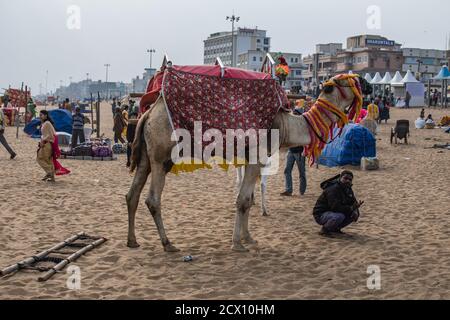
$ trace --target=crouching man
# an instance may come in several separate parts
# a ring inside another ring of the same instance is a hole
[[[326,188],[318,199],[314,208],[313,213],[315,220],[322,228],[320,234],[326,236],[331,235],[334,233],[343,234],[342,229],[354,222],[358,221],[360,215],[359,208],[363,205],[364,201],[357,201],[352,189],[353,173],[347,170],[342,172],[337,181]]]

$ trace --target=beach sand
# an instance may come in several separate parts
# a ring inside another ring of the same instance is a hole
[[[377,139],[381,170],[368,172],[349,166],[355,173],[354,190],[358,199],[365,200],[360,221],[346,230],[353,238],[328,239],[318,235],[319,227],[313,220],[312,209],[321,191],[320,182],[340,172],[342,168],[307,168],[308,189],[305,196],[280,197],[284,184],[283,168],[268,180],[267,205],[270,217],[262,217],[258,205],[251,209],[250,230],[259,245],[249,246],[250,253],[235,253],[230,250],[235,213],[235,170],[226,172],[219,169],[180,175],[168,175],[162,206],[164,220],[168,237],[182,252],[164,253],[153,220],[144,203],[147,185],[138,208],[136,230],[140,249],[126,248],[128,219],[125,200],[132,178],[125,167],[126,155],[120,155],[117,161],[105,162],[62,160],[63,165],[73,170],[71,176],[59,177],[54,185],[39,180],[44,174],[35,162],[36,142],[21,131],[17,140],[15,128],[6,128],[6,137],[19,156],[12,162],[4,148],[0,145],[0,267],[5,267],[45,249],[81,231],[108,238],[108,242],[88,253],[74,263],[81,270],[81,290],[69,290],[66,284],[69,275],[66,270],[44,283],[37,282],[39,272],[23,271],[0,280],[0,299],[334,299],[450,299],[450,221],[449,200],[450,150],[424,148],[450,142],[450,136],[440,129],[416,130],[413,125],[421,109],[399,110],[393,108],[388,125],[383,123]],[[397,119],[409,119],[411,123],[410,145],[389,145],[390,129]],[[381,272],[381,290],[368,290],[368,268],[373,265],[378,266]],[[112,138],[110,105],[102,105],[102,133]],[[430,110],[436,121],[450,111]],[[185,255],[193,255],[193,262],[182,262]],[[294,185],[298,185],[298,175],[294,170]],[[257,186],[256,203],[261,199]]]

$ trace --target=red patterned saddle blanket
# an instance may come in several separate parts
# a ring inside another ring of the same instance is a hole
[[[280,108],[289,109],[289,102],[285,93],[277,81],[271,78],[268,74],[243,70],[234,68],[226,68],[222,78],[220,66],[210,66],[186,67],[174,66],[165,69],[154,76],[149,83],[146,94],[141,101],[141,110],[145,110],[146,106],[155,102],[158,97],[162,94],[168,110],[173,129],[187,129],[194,137],[194,122],[202,122],[202,135],[209,129],[219,129],[225,138],[227,129],[246,131],[250,129],[270,129],[276,115]]]

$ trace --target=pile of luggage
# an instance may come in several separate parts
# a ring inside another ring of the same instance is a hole
[[[105,140],[99,140],[81,144],[74,148],[69,150],[65,150],[61,151],[61,157],[67,159],[85,160],[89,160],[108,161],[117,159],[113,155],[112,150],[110,146],[110,142]]]

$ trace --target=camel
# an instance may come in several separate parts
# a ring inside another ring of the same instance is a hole
[[[161,208],[161,198],[165,183],[166,175],[172,169],[171,151],[177,142],[171,140],[172,129],[168,113],[163,99],[160,97],[140,119],[136,131],[136,136],[133,147],[131,171],[136,170],[135,176],[126,198],[129,222],[127,246],[131,248],[139,247],[135,233],[135,218],[140,195],[147,181],[149,175],[151,175],[149,192],[145,202],[154,220],[164,251],[169,252],[175,252],[180,251],[169,240],[166,234],[163,222]],[[245,173],[236,202],[236,212],[234,228],[232,239],[232,251],[243,252],[249,251],[243,244],[256,244],[249,231],[249,212],[252,205],[252,195],[262,164],[248,164],[245,169]],[[280,110],[273,121],[272,129],[279,129],[279,142],[280,148],[286,148],[310,145],[313,138],[310,135],[309,125],[304,116],[297,116]],[[351,87],[349,79],[336,76],[329,81],[321,93],[319,98],[334,104],[340,111],[344,111],[353,104],[356,96]],[[356,78],[361,86],[363,94],[371,94],[371,87],[363,78]],[[323,119],[327,125],[331,125],[332,121],[337,122],[340,118],[333,112]]]

